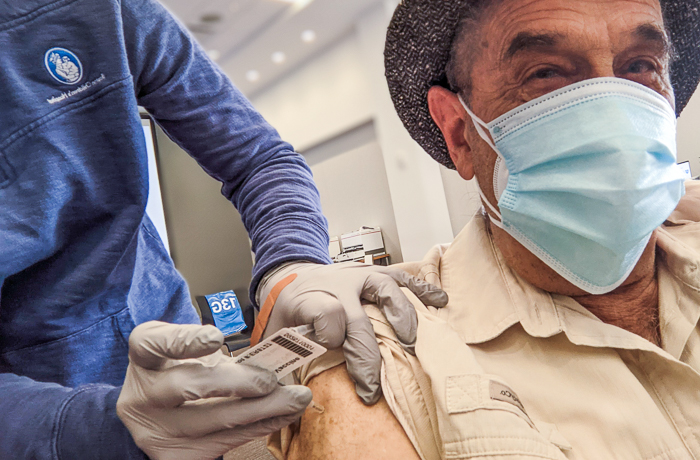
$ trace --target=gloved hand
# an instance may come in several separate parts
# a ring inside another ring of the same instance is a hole
[[[374,404],[381,396],[380,377],[381,359],[373,328],[361,304],[362,300],[376,304],[384,313],[406,350],[412,353],[415,345],[417,328],[417,316],[413,306],[399,288],[408,287],[424,304],[437,307],[446,306],[448,299],[447,294],[437,287],[418,279],[399,269],[350,263],[327,265],[299,262],[284,265],[265,277],[258,288],[258,303],[264,300],[253,335],[253,341],[270,335],[282,328],[313,324],[317,342],[328,348],[343,346],[348,372],[356,384],[356,392],[365,404]]]
[[[254,367],[235,364],[233,359],[220,352],[224,335],[213,326],[177,325],[154,321],[137,326],[129,338],[129,364],[124,385],[117,403],[117,414],[132,435],[137,445],[153,460],[198,460],[215,459],[232,449],[253,439],[281,429],[299,418],[312,399],[311,390],[301,386],[279,386],[275,374]]]

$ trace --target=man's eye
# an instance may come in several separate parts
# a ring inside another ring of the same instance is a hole
[[[553,78],[559,75],[558,70],[551,68],[543,68],[536,71],[530,75],[529,79],[548,79]]]
[[[646,60],[638,60],[633,62],[629,65],[627,69],[627,73],[639,74],[647,72],[652,72],[655,70],[655,66],[650,62]]]

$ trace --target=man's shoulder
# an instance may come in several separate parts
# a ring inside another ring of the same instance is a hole
[[[686,193],[680,201],[672,214],[668,218],[666,222],[666,227],[699,223],[700,223],[700,181],[693,181],[695,180],[685,182]]]
[[[700,260],[700,181],[686,181],[686,193],[674,211],[663,224],[659,233],[659,237],[658,244],[668,253],[672,253],[677,254],[684,259],[691,258],[691,259]]]
[[[421,261],[405,262],[398,264],[394,266],[424,281],[426,281],[436,286],[441,287],[440,274],[440,265],[442,257],[447,250],[452,245],[448,243],[434,246],[428,252]]]

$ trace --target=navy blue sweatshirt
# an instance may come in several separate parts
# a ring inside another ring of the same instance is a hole
[[[154,0],[0,0],[0,459],[124,459],[145,458],[115,414],[115,405],[128,363],[127,340],[136,324],[151,320],[185,323],[199,322],[184,281],[179,275],[145,212],[148,188],[147,153],[137,107],[144,106],[171,138],[194,157],[204,170],[222,183],[222,192],[241,213],[256,255],[251,293],[269,268],[292,259],[329,264],[327,224],[320,210],[319,196],[306,163],[251,106],[176,20]]]

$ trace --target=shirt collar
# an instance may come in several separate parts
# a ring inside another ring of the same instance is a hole
[[[526,332],[533,337],[548,337],[564,332],[571,341],[582,345],[631,349],[659,349],[635,334],[603,322],[570,297],[551,294],[535,287],[520,277],[506,265],[504,258],[494,243],[486,227],[486,217],[478,214],[457,237],[440,261],[440,278],[442,287],[451,298],[448,306],[435,312],[461,334],[466,344],[478,344],[494,339],[516,323],[520,323]],[[662,228],[658,230],[657,246],[660,293],[660,318],[662,341],[666,350],[677,359],[680,355],[689,336],[700,318],[700,282],[699,278],[700,244],[700,224],[696,224],[697,249],[684,243],[670,231]]]
[[[442,258],[440,270],[441,287],[448,293],[450,300],[448,306],[438,311],[438,315],[450,323],[463,337],[466,343],[473,344],[485,342],[497,337],[514,324],[520,322],[529,334],[536,337],[549,337],[563,330],[556,308],[549,294],[534,287],[519,277],[507,266],[500,252],[495,245],[486,227],[486,217],[481,214],[475,216],[454,241]]]

